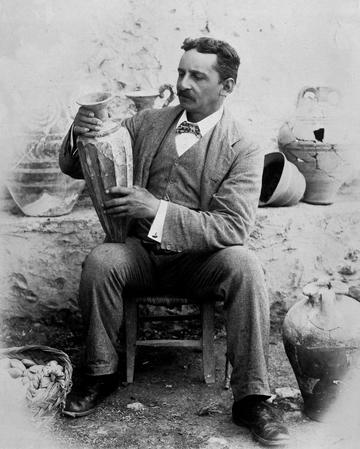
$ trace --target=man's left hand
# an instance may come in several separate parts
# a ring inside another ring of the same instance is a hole
[[[138,186],[128,187],[115,186],[108,189],[107,192],[113,198],[104,202],[104,209],[106,214],[114,216],[138,218],[154,218],[160,204],[160,200],[158,199],[147,190]]]

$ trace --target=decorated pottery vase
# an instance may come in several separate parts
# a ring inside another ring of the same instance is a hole
[[[78,150],[83,173],[90,196],[108,241],[120,243],[125,241],[127,234],[129,222],[128,218],[113,217],[104,213],[104,202],[112,197],[106,193],[107,189],[114,186],[122,186],[129,187],[133,185],[133,170],[132,149],[130,136],[127,130],[121,123],[110,119],[108,113],[108,105],[112,98],[112,94],[99,92],[86,95],[80,98],[77,103],[93,111],[96,118],[102,119],[103,125],[101,131],[93,135],[82,134],[77,140]]]
[[[85,184],[83,180],[76,180],[62,173],[59,167],[58,160],[59,152],[64,135],[60,134],[29,134],[23,136],[25,141],[24,146],[24,153],[11,170],[7,176],[6,185],[13,199],[22,212],[28,216],[59,216],[70,213],[83,189]]]
[[[85,185],[84,180],[76,180],[62,173],[58,163],[59,153],[62,141],[71,122],[71,116],[64,102],[55,94],[50,95],[45,91],[35,92],[33,100],[26,102],[27,107],[25,111],[21,101],[14,105],[14,109],[18,109],[19,118],[14,131],[12,131],[12,153],[10,165],[5,178],[5,183],[14,201],[24,214],[30,216],[58,216],[70,213]]]
[[[360,308],[360,303],[354,299],[344,294],[347,287],[338,283],[336,287],[326,280],[308,284],[302,291],[308,298],[299,301],[290,309],[285,317],[283,325],[283,339],[285,350],[294,372],[303,398],[305,414],[312,419],[322,421],[326,419],[326,414],[335,403],[339,395],[346,384],[346,376],[350,374],[350,369],[359,370],[358,362],[360,345],[360,328],[359,324]]]
[[[169,94],[167,98],[163,101],[162,107],[166,107],[175,99],[175,94],[171,85],[169,84],[164,84],[157,90],[139,90],[131,91],[126,93],[126,97],[132,100],[135,106],[136,112],[149,108],[153,108],[157,98],[165,98],[164,92],[168,90]]]

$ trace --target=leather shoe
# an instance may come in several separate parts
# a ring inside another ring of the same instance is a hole
[[[62,411],[63,415],[74,418],[85,416],[93,412],[98,404],[100,403],[118,387],[117,375],[107,375],[105,376],[88,376],[82,379],[82,380],[69,394],[66,399],[65,407]]]
[[[287,428],[280,421],[274,408],[264,401],[254,401],[254,403],[245,407],[243,401],[239,401],[233,403],[232,414],[233,420],[235,424],[246,427],[250,429],[255,440],[264,445],[269,446],[281,446],[287,444],[290,438]]]

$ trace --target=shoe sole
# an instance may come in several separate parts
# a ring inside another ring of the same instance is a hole
[[[278,447],[287,445],[289,442],[289,438],[288,438],[281,440],[276,441],[272,440],[267,440],[258,435],[252,430],[251,430],[254,440],[265,446]]]
[[[101,400],[97,402],[94,407],[88,410],[81,412],[75,412],[67,410],[62,410],[61,414],[67,416],[65,417],[77,418],[84,417],[90,414],[95,412],[97,405],[98,405],[104,400]],[[109,392],[103,399],[107,398],[105,397],[107,396],[114,392],[118,387],[118,385],[114,386],[110,391],[109,389]]]
[[[66,417],[77,418],[84,417],[90,414],[95,412],[95,409],[91,409],[83,412],[73,412],[64,410],[62,411],[62,415],[65,415]]]
[[[273,440],[267,440],[257,434],[256,433],[252,428],[251,423],[247,421],[239,419],[235,420],[233,418],[233,421],[236,425],[248,428],[250,430],[254,440],[265,446],[269,446],[273,447],[280,446],[284,446],[289,443],[290,438],[285,438],[282,440],[275,441]]]

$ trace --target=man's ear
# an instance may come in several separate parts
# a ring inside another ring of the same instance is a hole
[[[220,96],[224,96],[225,97],[231,93],[232,93],[233,90],[235,86],[235,82],[233,78],[227,78],[221,82],[222,86],[222,88],[220,92]]]

